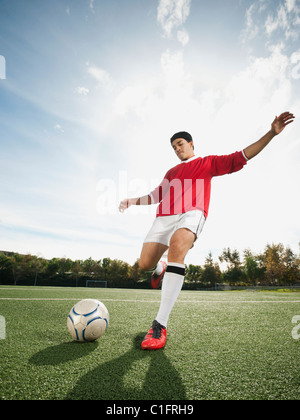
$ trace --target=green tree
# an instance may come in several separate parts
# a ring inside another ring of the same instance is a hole
[[[202,282],[214,287],[216,283],[220,282],[221,280],[221,271],[218,263],[215,263],[213,260],[212,253],[210,252],[205,261],[203,273],[202,271]]]
[[[94,270],[96,262],[95,262],[91,257],[83,261],[82,266],[83,271],[85,275],[90,276],[92,276],[94,274]]]
[[[11,263],[11,267],[14,281],[14,285],[17,285],[18,282],[21,278],[24,273],[24,268],[22,259],[22,255],[17,253],[14,253],[14,254],[10,256]]]
[[[286,248],[283,255],[283,263],[285,267],[285,271],[283,277],[286,284],[294,284],[300,281],[300,259],[294,254],[290,248],[291,247],[286,247]]]
[[[79,278],[83,271],[82,265],[82,261],[80,260],[75,260],[72,265],[72,269],[71,269],[74,276],[75,277],[76,287],[78,287],[78,284]]]
[[[4,283],[3,284],[10,281],[12,277],[12,262],[11,258],[3,253],[1,253],[0,256],[0,281]]]
[[[264,252],[261,257],[261,261],[262,260],[265,267],[265,280],[267,284],[272,285],[276,285],[282,283],[283,281],[286,268],[284,264],[284,246],[280,243],[278,244],[267,244]]]
[[[190,264],[187,268],[186,271],[185,279],[190,282],[200,282],[202,281],[202,277],[203,269],[201,266],[197,265]]]
[[[27,271],[31,273],[34,278],[34,286],[38,285],[37,284],[39,275],[45,273],[47,269],[47,264],[48,266],[47,260],[44,259],[39,257],[30,255],[30,257],[27,262],[28,266],[28,270]]]
[[[136,284],[141,278],[142,276],[142,271],[139,266],[139,260],[137,260],[131,268],[130,271],[130,276]]]
[[[222,264],[223,262],[227,263],[227,269],[223,274],[223,281],[232,285],[236,285],[241,283],[244,279],[244,274],[241,265],[240,256],[238,251],[236,250],[231,251],[231,249],[229,248],[225,248],[219,258],[219,259]]]
[[[253,255],[251,251],[251,250],[248,249],[244,251],[244,259],[243,270],[245,274],[245,279],[249,284],[253,285],[257,285],[264,282],[263,281],[265,273],[265,267],[261,267],[258,260],[257,256]]]
[[[52,258],[48,263],[46,273],[48,278],[54,277],[55,276],[59,274],[60,266],[60,259],[58,258]]]

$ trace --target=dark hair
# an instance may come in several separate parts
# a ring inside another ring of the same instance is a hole
[[[170,140],[171,140],[171,143],[175,140],[179,138],[183,138],[184,139],[188,142],[192,142],[193,140],[192,136],[187,132],[183,131],[181,132],[179,132],[173,135]]]

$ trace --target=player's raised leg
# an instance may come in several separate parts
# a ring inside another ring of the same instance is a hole
[[[162,280],[164,276],[167,265],[164,261],[160,261],[164,253],[165,253],[169,247],[159,243],[150,242],[148,243],[144,243],[141,254],[140,258],[139,263],[140,268],[146,271],[153,271],[151,279],[151,286],[153,289],[157,289],[161,286]]]
[[[144,243],[142,249],[139,262],[139,265],[142,270],[149,271],[155,268],[157,264],[160,260],[165,252],[168,250],[168,246],[158,243],[152,242],[148,242],[150,243]]]

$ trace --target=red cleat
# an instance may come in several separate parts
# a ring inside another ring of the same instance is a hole
[[[144,339],[141,345],[142,349],[155,350],[163,348],[165,346],[167,335],[167,329],[155,320],[154,319],[152,326],[147,334]]]
[[[163,266],[163,270],[161,274],[159,275],[158,276],[155,272],[152,274],[151,281],[151,288],[154,289],[159,289],[161,286],[162,282],[167,266],[166,262],[162,261],[160,262]]]

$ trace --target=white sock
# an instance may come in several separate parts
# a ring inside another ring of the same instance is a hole
[[[158,263],[155,269],[155,273],[156,275],[160,275],[163,271],[163,267],[164,268],[162,264],[160,263],[162,262],[158,262]]]
[[[159,323],[167,328],[168,319],[174,305],[179,295],[183,285],[184,277],[185,265],[176,263],[169,263],[162,283],[161,300],[159,311],[157,315],[156,319]]]

